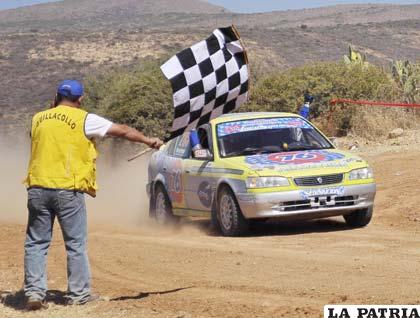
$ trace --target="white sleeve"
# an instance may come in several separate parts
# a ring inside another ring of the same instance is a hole
[[[104,137],[107,133],[113,123],[110,121],[104,118],[94,114],[88,114],[85,121],[85,134],[88,138],[99,137]]]

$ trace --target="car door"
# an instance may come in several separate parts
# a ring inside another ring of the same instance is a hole
[[[184,159],[184,177],[186,201],[187,208],[191,210],[210,212],[213,200],[214,190],[216,187],[216,181],[215,176],[212,174],[213,160],[201,160],[193,158],[191,153],[188,159]],[[210,125],[206,125],[198,129],[201,144],[212,153],[211,127]]]
[[[165,179],[165,183],[167,191],[174,209],[183,209],[187,208],[185,197],[184,167],[183,160],[189,156],[190,150],[188,133],[178,137],[170,143],[167,155],[161,164],[161,171]]]

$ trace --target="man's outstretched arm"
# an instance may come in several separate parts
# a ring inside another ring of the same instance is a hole
[[[143,143],[147,145],[152,148],[159,149],[164,143],[158,138],[151,138],[146,136],[141,132],[134,128],[130,127],[126,125],[118,124],[113,124],[108,130],[106,135],[111,136],[123,138],[133,142],[138,142]]]

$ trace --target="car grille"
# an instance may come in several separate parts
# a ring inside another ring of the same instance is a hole
[[[341,197],[336,197],[335,200],[336,203],[335,206],[351,206],[356,204],[358,199],[358,196],[343,196]]]
[[[328,185],[332,184],[341,183],[343,180],[343,174],[332,174],[334,175],[315,176],[307,177],[295,178],[294,181],[297,186],[315,186]]]
[[[356,205],[359,201],[359,196],[342,196],[340,197],[326,197],[326,200],[321,203],[319,198],[315,197],[310,200],[304,200],[283,202],[272,208],[279,210],[286,212],[290,212],[295,211],[312,209],[315,210],[319,208],[331,208],[338,207],[351,206]]]

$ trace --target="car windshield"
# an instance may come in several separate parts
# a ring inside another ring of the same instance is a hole
[[[314,150],[329,149],[333,148],[332,144],[315,129],[309,122],[297,117],[281,117],[277,118],[273,118],[253,119],[222,123],[217,125],[217,131],[220,155],[222,157],[231,157],[258,154],[305,150]]]

